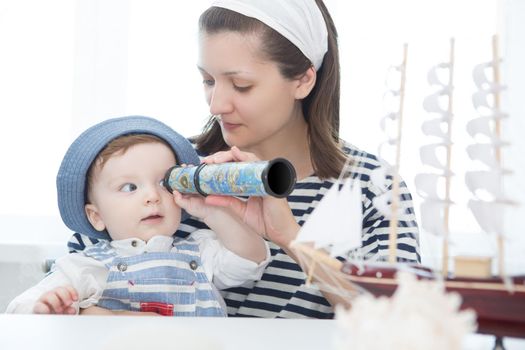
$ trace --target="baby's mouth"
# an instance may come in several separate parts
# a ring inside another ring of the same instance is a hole
[[[163,216],[158,214],[153,214],[155,215],[150,215],[142,219],[141,221],[145,222],[159,220],[163,218]]]

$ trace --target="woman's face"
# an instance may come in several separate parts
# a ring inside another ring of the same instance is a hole
[[[296,97],[299,81],[286,79],[280,74],[276,63],[263,59],[259,51],[260,39],[254,35],[248,35],[231,32],[222,32],[214,34],[201,33],[199,58],[198,67],[202,75],[206,98],[209,105],[211,114],[219,116],[223,137],[229,146],[237,146],[242,149],[249,150],[255,150],[265,145],[280,144],[277,140],[286,138],[300,123],[304,124],[299,101]]]

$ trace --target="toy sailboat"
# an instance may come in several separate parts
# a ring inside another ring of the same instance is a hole
[[[493,194],[493,200],[488,202],[477,199],[470,202],[471,209],[485,231],[498,234],[500,266],[500,276],[492,275],[488,259],[456,258],[454,272],[448,270],[448,247],[449,241],[448,214],[452,202],[450,196],[451,166],[451,137],[454,54],[454,41],[451,39],[450,61],[434,67],[429,73],[429,83],[440,87],[437,91],[425,99],[424,106],[427,111],[439,116],[423,123],[423,132],[439,139],[436,143],[423,146],[421,152],[423,163],[437,169],[436,173],[420,174],[416,180],[418,191],[424,198],[422,209],[422,228],[443,237],[444,244],[442,273],[423,266],[396,262],[397,217],[403,212],[399,199],[399,179],[397,175],[406,64],[406,45],[403,63],[399,68],[401,73],[400,108],[395,117],[398,122],[398,137],[388,142],[397,146],[396,166],[387,168],[392,177],[392,185],[388,200],[373,204],[390,219],[389,250],[389,262],[369,262],[359,258],[361,232],[360,227],[332,227],[330,231],[337,231],[337,240],[326,240],[326,227],[319,223],[338,222],[331,215],[362,217],[361,208],[357,204],[362,198],[357,188],[359,179],[348,178],[337,182],[328,192],[305,223],[292,247],[307,270],[308,277],[315,276],[316,284],[323,290],[350,299],[366,291],[376,296],[391,296],[397,288],[396,273],[400,271],[410,271],[420,279],[431,280],[444,284],[447,292],[457,292],[462,298],[462,309],[472,309],[477,313],[478,332],[500,336],[525,337],[525,276],[505,276],[503,269],[503,241],[501,219],[501,212],[489,208],[500,208],[508,203],[497,184],[506,172],[501,166],[500,148],[503,144],[499,136],[500,122],[503,116],[499,103],[501,88],[499,77],[499,57],[497,51],[497,37],[493,43],[493,60],[475,67],[474,80],[480,90],[474,94],[473,101],[476,108],[481,106],[493,112],[475,119],[468,124],[468,130],[471,135],[483,134],[490,142],[471,146],[468,150],[471,157],[491,166],[494,170],[473,172],[466,175],[467,187],[476,193],[483,189]],[[339,252],[354,248],[354,254],[344,262],[334,258]],[[445,84],[439,80],[436,73],[438,69],[448,70],[450,80]],[[435,152],[439,148],[445,148],[446,162],[440,162]],[[445,182],[445,194],[438,195],[437,187]],[[494,78],[491,83],[484,72],[492,69]],[[382,203],[390,203],[390,210],[380,209]],[[448,99],[447,108],[442,108],[441,98]],[[487,100],[487,95],[493,95],[491,106]],[[335,214],[340,210],[347,214]]]

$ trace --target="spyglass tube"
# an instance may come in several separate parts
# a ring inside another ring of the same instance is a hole
[[[217,164],[202,164],[198,166],[174,166],[167,171],[164,180],[165,187],[171,192],[175,190],[181,193],[189,194],[239,196],[270,196],[281,198],[288,196],[293,190],[296,180],[296,173],[292,164],[284,158],[277,158],[269,161],[243,162],[232,162]]]

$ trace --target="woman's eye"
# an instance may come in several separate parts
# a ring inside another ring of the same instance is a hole
[[[159,186],[163,188],[165,188],[165,184],[164,179],[163,179],[159,181]]]
[[[136,190],[137,188],[136,184],[128,183],[122,186],[120,190],[123,192],[132,192]]]
[[[246,92],[250,90],[252,86],[251,85],[247,86],[239,86],[234,84],[234,86],[233,84],[235,90],[241,92]]]
[[[215,82],[214,81],[213,79],[204,79],[203,82],[203,84],[209,86],[213,86]]]

